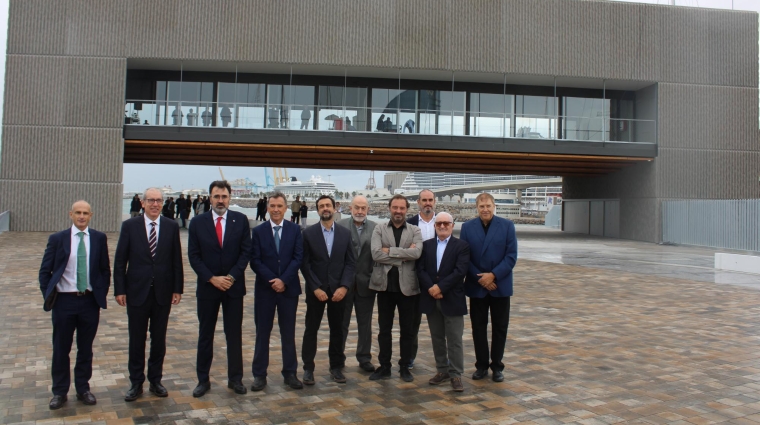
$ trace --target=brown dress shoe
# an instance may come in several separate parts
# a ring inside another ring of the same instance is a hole
[[[456,377],[458,378],[451,378],[451,385],[454,391],[457,392],[463,392],[464,388],[461,379],[461,378]]]
[[[434,377],[429,380],[429,384],[432,385],[438,385],[445,381],[449,380],[451,376],[447,373],[442,373],[438,372]]]

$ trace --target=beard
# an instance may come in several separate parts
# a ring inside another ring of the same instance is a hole
[[[215,212],[216,212],[217,215],[221,216],[225,214],[227,210],[227,207],[223,206],[215,205],[212,207]]]
[[[323,221],[330,221],[333,217],[333,213],[324,213],[320,215],[320,220]]]

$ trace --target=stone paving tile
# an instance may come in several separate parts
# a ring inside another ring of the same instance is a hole
[[[272,361],[268,388],[261,392],[238,396],[226,388],[225,351],[221,320],[218,326],[214,362],[211,373],[212,390],[201,399],[193,398],[197,328],[193,270],[186,264],[186,291],[181,304],[173,309],[168,332],[164,382],[171,394],[163,400],[146,394],[134,403],[125,403],[122,396],[127,388],[127,320],[125,311],[109,296],[109,308],[103,311],[94,349],[92,390],[98,399],[97,406],[84,406],[71,397],[65,408],[50,412],[51,315],[42,311],[37,272],[48,233],[5,233],[0,238],[0,321],[0,423],[59,424],[195,424],[218,423],[274,424],[418,423],[435,424],[608,424],[623,423],[662,424],[760,424],[760,291],[748,287],[700,282],[597,268],[521,260],[515,272],[516,295],[513,299],[504,383],[470,380],[475,357],[467,319],[465,332],[466,370],[464,394],[453,393],[448,385],[428,386],[427,379],[435,373],[428,328],[423,318],[414,383],[401,382],[396,369],[391,380],[372,382],[353,360],[357,332],[353,326],[348,340],[347,385],[331,383],[327,369],[327,323],[323,323],[317,360],[316,385],[297,392],[285,387],[279,374],[279,340],[274,332],[271,345]],[[253,299],[251,290],[245,300],[243,356],[250,365],[254,348]],[[300,305],[297,336],[302,334],[305,304]],[[114,251],[118,234],[109,234],[109,248]],[[251,289],[254,275],[249,269],[247,277]],[[250,387],[252,378],[247,374],[243,382]]]

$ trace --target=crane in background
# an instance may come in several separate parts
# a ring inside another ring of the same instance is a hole
[[[374,175],[374,171],[370,171],[370,176],[369,178],[366,187],[364,188],[368,190],[372,190],[376,189],[376,187]]]

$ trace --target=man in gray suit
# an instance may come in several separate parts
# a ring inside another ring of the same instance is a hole
[[[393,322],[396,309],[398,309],[400,336],[400,351],[399,370],[401,378],[408,383],[414,379],[408,368],[411,358],[412,346],[414,338],[414,322],[420,291],[414,262],[421,256],[423,241],[419,227],[406,223],[406,215],[409,205],[408,200],[402,195],[395,195],[390,199],[389,208],[392,218],[386,223],[378,224],[374,229],[371,240],[372,257],[375,262],[369,288],[378,292],[377,298],[379,331],[378,335],[380,367],[370,376],[370,380],[387,379],[391,376],[392,334]]]
[[[344,353],[353,309],[355,309],[358,334],[356,353],[356,358],[361,368],[367,372],[374,372],[375,368],[371,361],[372,318],[376,296],[376,292],[369,289],[369,284],[374,262],[371,252],[371,239],[376,223],[367,219],[369,208],[368,200],[364,196],[358,195],[353,198],[350,207],[351,217],[341,220],[338,224],[349,229],[351,233],[351,240],[356,258],[355,269],[355,291],[350,291],[346,296],[346,309],[344,314],[343,327],[344,339],[343,343]]]

